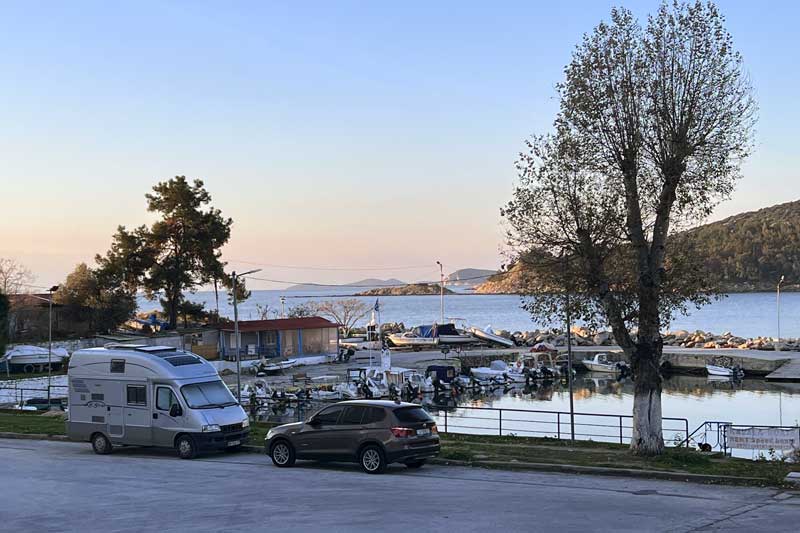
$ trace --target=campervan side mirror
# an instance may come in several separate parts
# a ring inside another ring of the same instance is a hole
[[[169,413],[170,417],[175,417],[182,416],[183,412],[181,406],[176,403],[171,405]]]

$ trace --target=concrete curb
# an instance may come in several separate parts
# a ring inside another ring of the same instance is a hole
[[[654,479],[702,483],[707,484],[748,484],[773,485],[766,478],[759,478],[698,474],[660,471],[616,468],[583,466],[564,464],[517,462],[491,461],[465,461],[436,458],[429,461],[431,464],[482,467],[509,470],[524,470],[557,473],[583,474]]]
[[[466,461],[435,458],[428,461],[432,464],[490,468],[506,470],[520,470],[559,473],[582,474],[669,480],[710,484],[749,484],[772,485],[766,478],[760,478],[711,475],[645,470],[583,466],[564,464],[496,461]],[[5,432],[0,432],[0,438],[5,439],[63,441],[70,441],[66,435],[29,434]],[[239,450],[244,453],[265,454],[264,447],[255,445],[243,445]],[[800,473],[790,473],[785,481],[800,485]]]
[[[6,432],[0,432],[0,438],[10,439],[33,440],[63,441],[69,441],[68,437],[64,435],[31,434]]]

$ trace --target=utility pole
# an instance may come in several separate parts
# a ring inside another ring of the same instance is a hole
[[[53,294],[58,288],[58,286],[52,286],[48,292],[50,293],[49,300],[49,317],[48,340],[48,375],[47,398],[47,409],[49,410],[51,406],[51,374],[52,352],[52,324]]]
[[[281,296],[280,298],[281,308],[281,318],[286,318],[285,313],[285,296]]]
[[[262,269],[256,269],[236,275],[238,274],[234,271],[232,275],[233,307],[234,311],[234,327],[236,354],[237,384],[237,401],[241,404],[241,356],[239,332],[238,317],[238,308],[237,281],[239,277],[259,272]]]
[[[441,310],[440,324],[444,324],[444,285],[443,266],[441,262],[437,260],[436,262],[440,269],[440,312]]]
[[[776,297],[777,305],[777,328],[778,344],[781,340],[780,323],[780,314],[781,310],[780,299],[780,293],[781,285],[784,281],[785,277],[786,276],[782,275],[777,285],[777,299]]]
[[[569,291],[566,292],[566,324],[567,330],[566,335],[568,362],[568,369],[567,367],[569,388],[570,410],[571,442],[574,442],[575,438],[574,402],[573,389],[573,369],[571,337],[571,324],[570,301]]]

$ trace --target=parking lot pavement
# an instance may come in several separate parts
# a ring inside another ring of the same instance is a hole
[[[439,530],[462,531],[658,531],[733,530],[796,531],[800,517],[800,494],[767,488],[715,486],[621,478],[513,472],[430,465],[414,472],[393,465],[384,476],[362,474],[356,465],[322,465],[300,462],[292,469],[275,469],[266,456],[251,454],[208,455],[192,461],[179,460],[169,451],[127,448],[106,456],[95,456],[88,444],[0,439],[0,455],[4,459],[0,477],[4,495],[0,500],[0,530],[14,531],[222,531],[275,529],[281,531],[434,531]]]

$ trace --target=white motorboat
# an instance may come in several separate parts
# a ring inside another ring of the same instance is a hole
[[[738,367],[732,368],[710,364],[705,365],[709,376],[715,376],[731,378],[736,377],[740,377],[744,374]]]
[[[504,360],[496,360],[491,362],[489,367],[482,367],[472,368],[470,371],[475,378],[480,381],[497,380],[507,380],[511,369]]]
[[[47,368],[48,363],[53,367],[60,367],[65,359],[69,357],[68,352],[63,348],[54,348],[49,352],[47,348],[35,346],[20,345],[13,348],[6,352],[4,356],[0,360],[10,371],[19,370],[29,373],[39,370],[43,370]]]
[[[257,369],[258,372],[269,373],[276,373],[285,370],[294,366],[298,363],[296,359],[290,359],[282,361],[272,362],[266,362],[269,360],[262,359],[260,363],[258,364]]]
[[[460,345],[469,344],[475,342],[475,337],[468,333],[457,329],[453,324],[434,325],[434,337],[438,338],[439,344],[450,345]]]
[[[419,335],[415,330],[399,333],[392,334],[388,336],[389,341],[396,347],[409,347],[418,350],[427,347],[435,347],[438,343],[438,339],[433,337],[423,337]]]
[[[495,334],[490,325],[483,330],[482,329],[475,327],[468,328],[470,333],[479,339],[491,343],[501,345],[505,347],[511,347],[515,346],[514,341]]]
[[[621,362],[610,361],[608,358],[608,354],[604,353],[598,353],[591,359],[586,359],[582,360],[582,364],[588,371],[617,374],[621,373],[626,364]]]

